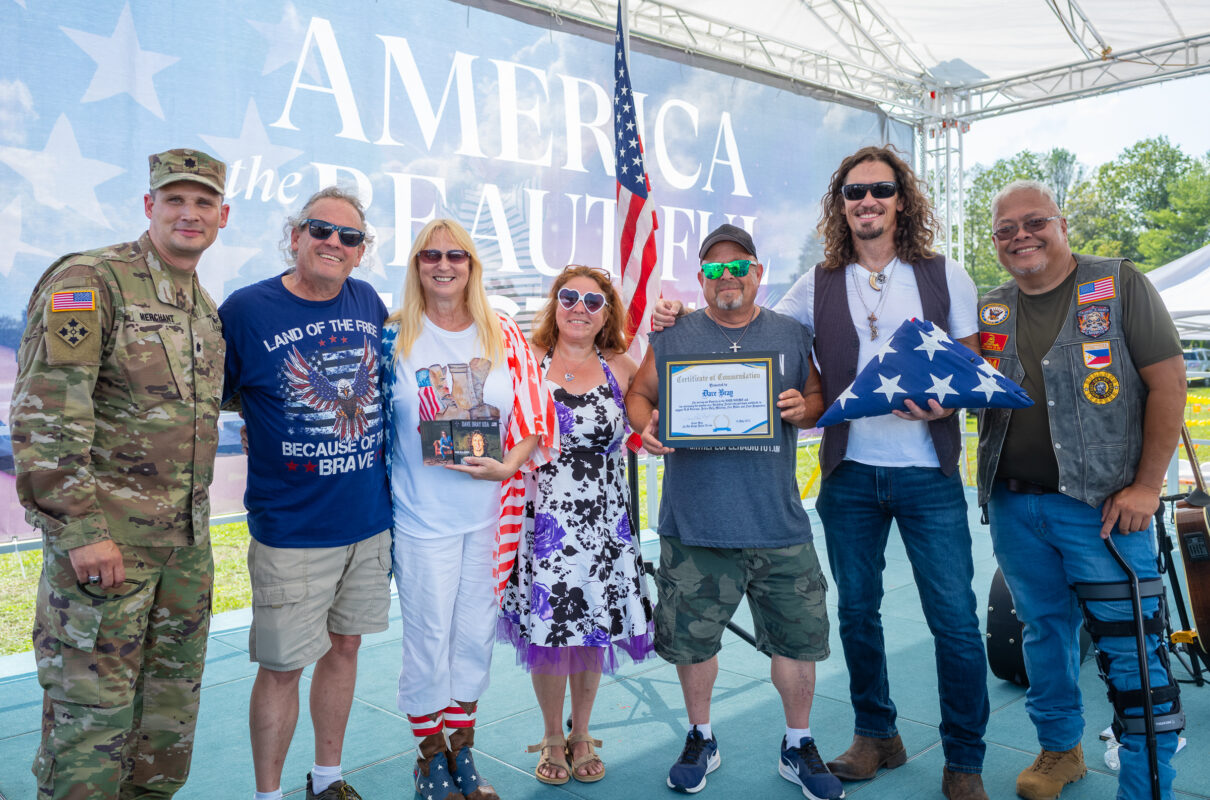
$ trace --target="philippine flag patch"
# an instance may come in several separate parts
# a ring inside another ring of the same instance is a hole
[[[1112,363],[1111,348],[1109,342],[1082,343],[1082,353],[1085,366],[1091,369],[1097,369],[1107,367]]]

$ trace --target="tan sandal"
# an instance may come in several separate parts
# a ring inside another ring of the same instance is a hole
[[[593,737],[589,734],[573,734],[567,738],[567,756],[572,759],[571,768],[569,774],[580,782],[589,783],[601,780],[605,775],[605,766],[595,751],[594,747],[603,747],[602,741]],[[581,742],[588,743],[589,753],[576,760],[572,755],[574,745]],[[599,774],[581,775],[577,770],[593,763],[601,764],[602,770]]]
[[[567,739],[561,734],[544,737],[540,743],[527,747],[527,753],[541,752],[540,760],[534,771],[535,776],[540,782],[551,785],[564,785],[570,780],[571,769],[566,760]],[[546,776],[540,770],[545,766],[552,766],[563,770],[566,774],[562,778]],[[555,759],[552,755],[558,755],[560,759]]]

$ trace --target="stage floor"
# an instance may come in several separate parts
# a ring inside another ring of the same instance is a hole
[[[603,681],[594,710],[593,734],[604,741],[605,779],[595,784],[569,783],[559,788],[539,784],[531,774],[537,759],[524,748],[542,738],[541,720],[528,675],[516,665],[511,645],[497,645],[491,685],[480,703],[476,761],[504,799],[578,797],[605,800],[677,796],[664,786],[667,770],[680,753],[687,723],[674,668],[658,659],[627,667]],[[845,784],[848,796],[864,798],[939,798],[943,765],[933,648],[903,548],[894,531],[887,551],[886,596],[882,606],[894,702],[910,761],[867,782]],[[701,798],[795,798],[800,791],[777,775],[777,757],[784,724],[780,702],[769,680],[768,659],[730,632],[724,641],[711,721],[720,745],[723,766],[711,775]],[[179,799],[250,798],[253,790],[246,710],[255,669],[247,658],[248,611],[218,615],[212,628],[192,774]],[[357,688],[344,749],[345,776],[366,799],[410,797],[414,740],[394,701],[400,660],[398,606],[394,606],[390,630],[364,639]],[[28,767],[37,744],[41,701],[30,653],[0,659],[0,799],[33,799],[35,786]],[[983,781],[991,798],[1014,798],[1015,775],[1033,761],[1038,745],[1024,707],[1024,690],[988,675],[991,710]],[[825,759],[835,757],[849,745],[853,722],[847,676],[836,630],[834,595],[830,592],[833,656],[819,664],[811,727]],[[1175,757],[1177,798],[1210,798],[1210,686],[1182,685],[1189,746]],[[1088,660],[1080,677],[1089,721],[1083,742],[1089,775],[1063,791],[1064,800],[1102,800],[1116,795],[1116,776],[1105,766],[1099,734],[1112,716],[1093,662]],[[283,790],[300,799],[313,756],[311,727],[304,696],[297,732],[286,763]],[[970,513],[981,621],[995,564],[987,528],[979,524],[972,491]],[[651,559],[659,547],[648,540],[643,551]],[[746,605],[736,621],[748,628]],[[1177,665],[1177,678],[1190,677]]]

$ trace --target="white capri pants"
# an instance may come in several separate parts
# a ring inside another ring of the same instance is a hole
[[[416,716],[442,711],[456,701],[476,702],[488,686],[498,611],[494,591],[493,570],[496,523],[486,528],[467,534],[430,539],[417,538],[396,531],[394,541],[394,572],[402,615],[402,666],[398,685],[397,706],[404,714]]]

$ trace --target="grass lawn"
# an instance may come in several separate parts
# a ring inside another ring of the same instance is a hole
[[[0,597],[6,598],[0,606],[0,656],[30,649],[30,638],[38,577],[41,567],[41,552],[37,550],[17,552],[0,552]],[[251,591],[246,566],[248,531],[245,524],[214,525],[211,530],[216,568],[215,613],[250,606]],[[1210,387],[1190,387],[1185,417],[1194,439],[1210,439]],[[798,447],[797,475],[800,488],[808,486],[816,467],[817,443]],[[641,465],[639,477],[639,500],[644,527],[652,527],[646,513],[646,468]],[[974,453],[972,445],[970,462],[966,465],[967,483],[974,484]],[[1210,461],[1210,446],[1203,445],[1199,448],[1199,460]],[[968,415],[967,431],[975,432],[974,415]],[[806,496],[818,495],[817,479]],[[662,475],[662,465],[657,464],[657,468]]]

